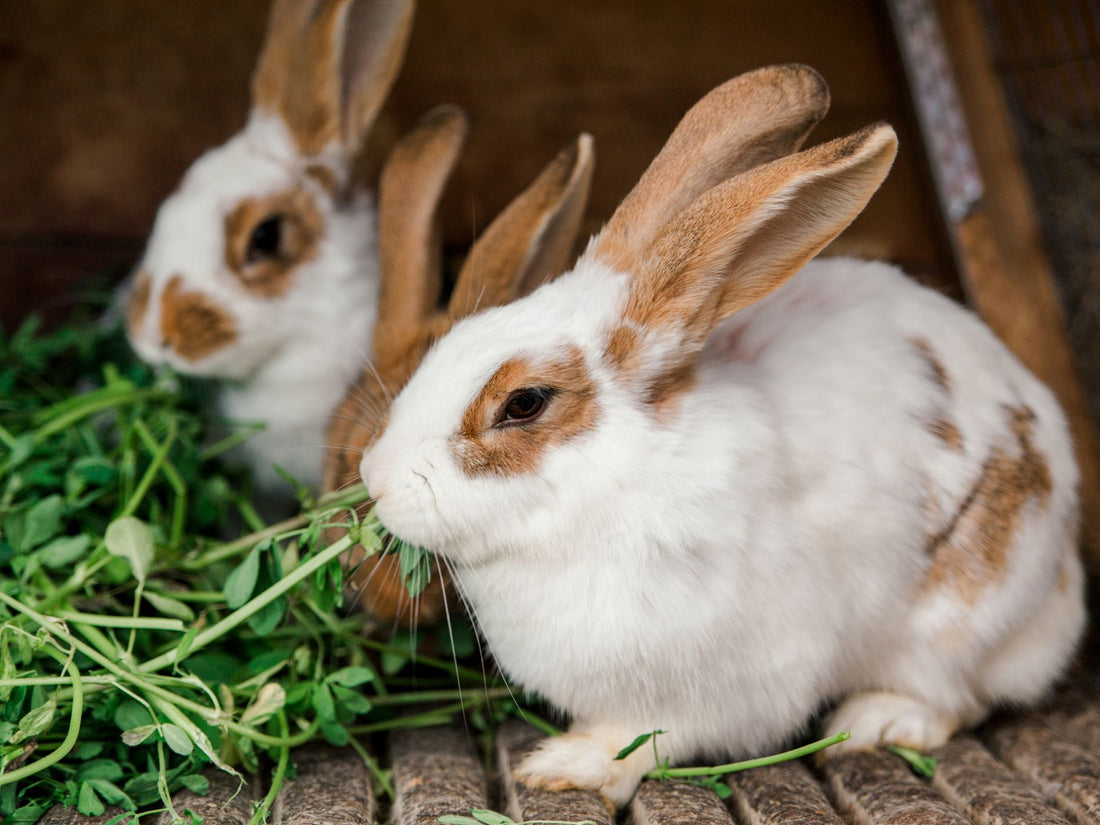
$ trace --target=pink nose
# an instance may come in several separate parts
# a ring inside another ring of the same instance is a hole
[[[360,474],[371,497],[377,499],[383,497],[390,475],[389,467],[383,466],[384,462],[375,461],[373,450],[365,454],[360,465]]]

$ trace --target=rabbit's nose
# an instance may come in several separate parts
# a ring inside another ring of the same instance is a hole
[[[389,468],[374,460],[372,452],[367,452],[362,459],[360,466],[360,474],[371,497],[377,500],[383,496],[389,480],[390,474]]]

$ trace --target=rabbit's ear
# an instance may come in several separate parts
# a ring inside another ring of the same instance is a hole
[[[335,143],[354,153],[378,111],[400,68],[410,32],[414,5],[412,0],[274,0],[269,17],[267,33],[252,81],[253,104],[259,109],[274,113],[285,122],[302,154],[315,155]]]
[[[451,320],[463,318],[483,308],[505,304],[563,271],[569,264],[578,228],[586,206],[594,164],[594,150],[591,135],[581,134],[548,165],[534,182],[499,214],[472,247],[458,277],[449,305]]]
[[[764,68],[740,75],[711,91],[686,113],[663,148],[605,226],[593,251],[603,262],[621,271],[636,271],[641,256],[672,218],[712,187],[733,176],[797,150],[811,130],[829,109],[829,94],[825,82],[813,68],[792,64]]]
[[[638,368],[650,373],[643,378],[655,386],[665,386],[652,372],[653,367],[673,382],[673,375],[683,378],[710,332],[721,320],[763,298],[783,284],[855,218],[885,178],[896,154],[897,140],[892,127],[878,123],[851,135],[753,169],[709,190],[676,217],[652,243],[632,281],[621,324],[610,338],[606,352],[613,365],[631,372]]]
[[[424,326],[435,313],[442,288],[440,245],[437,217],[439,202],[468,134],[468,118],[458,107],[442,106],[429,112],[412,132],[405,136],[393,150],[382,173],[379,184],[378,239],[381,278],[377,325],[373,336],[372,351],[375,360],[383,364],[403,356],[419,337]]]

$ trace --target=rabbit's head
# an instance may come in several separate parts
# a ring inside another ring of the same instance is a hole
[[[675,455],[673,418],[705,415],[706,389],[697,386],[699,355],[711,331],[722,320],[773,292],[852,220],[887,175],[897,142],[889,126],[877,125],[845,138],[792,154],[824,112],[828,98],[819,75],[803,67],[775,67],[743,75],[714,90],[688,112],[664,148],[573,269],[531,295],[459,323],[431,350],[390,408],[385,431],[364,456],[360,469],[382,522],[397,536],[469,565],[504,554],[584,553],[585,526],[625,519],[622,532],[660,527],[649,515],[660,503],[635,501],[639,467],[652,465],[651,455]],[[684,456],[660,470],[670,490],[691,490],[692,460]],[[659,543],[683,544],[683,537],[652,537]]]
[[[379,232],[380,286],[379,317],[372,340],[372,361],[349,391],[331,419],[324,485],[332,490],[356,480],[362,451],[377,437],[387,417],[390,402],[408,380],[426,351],[459,319],[509,301],[562,272],[572,258],[576,234],[585,209],[594,162],[591,137],[583,134],[569,144],[478,238],[466,258],[445,309],[439,308],[443,282],[436,215],[440,198],[467,136],[467,121],[459,110],[442,106],[425,116],[420,125],[397,145],[384,168],[379,185]],[[350,585],[363,607],[380,619],[415,619],[429,623],[442,615],[444,607],[440,579],[421,598],[414,617],[395,558],[382,556],[357,567]]]
[[[373,304],[377,287],[371,198],[357,191],[351,173],[367,133],[400,67],[412,21],[413,0],[275,0],[252,86],[252,108],[244,130],[198,159],[186,173],[179,187],[160,207],[148,245],[131,283],[126,307],[127,333],[137,352],[149,362],[169,364],[183,372],[219,378],[245,379],[281,349],[338,317],[340,306]]]

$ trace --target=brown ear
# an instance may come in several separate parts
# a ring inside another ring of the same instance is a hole
[[[601,233],[594,253],[607,264],[622,271],[635,271],[642,254],[669,221],[708,189],[737,174],[796,151],[829,107],[829,92],[819,73],[806,66],[792,64],[768,67],[740,75],[715,88],[689,110],[632,191],[623,200]]]
[[[346,151],[355,152],[397,74],[406,48],[414,4],[409,0],[274,0],[269,17],[267,32],[252,82],[253,103],[256,107],[276,114],[285,122],[302,154],[315,155],[334,142],[341,142]]]
[[[701,347],[716,323],[764,297],[782,285],[855,218],[885,178],[895,157],[897,142],[893,128],[879,123],[856,133],[758,167],[709,190],[678,215],[650,246],[632,284],[624,316],[633,328],[674,334],[681,344],[668,355],[682,367]]]
[[[352,150],[358,148],[368,133],[399,72],[404,59],[414,16],[415,0],[359,0],[353,4],[348,20],[347,35],[348,46],[343,68],[344,104],[343,137],[345,145]]]
[[[589,134],[581,134],[546,167],[535,181],[496,218],[474,244],[459,274],[449,306],[450,317],[455,320],[487,307],[504,304],[564,270],[569,262],[578,228],[586,205],[594,163],[593,141]]]
[[[373,338],[372,351],[375,361],[382,363],[403,355],[420,334],[425,323],[435,313],[442,286],[437,210],[446,183],[452,173],[468,134],[468,118],[458,107],[441,106],[426,114],[416,128],[401,140],[393,150],[381,175],[378,198],[378,243],[381,274],[378,319]]]

